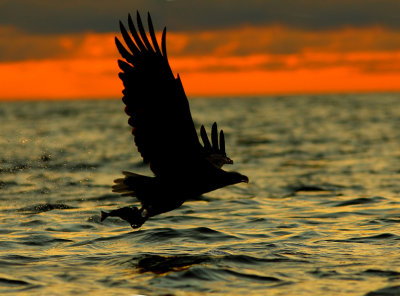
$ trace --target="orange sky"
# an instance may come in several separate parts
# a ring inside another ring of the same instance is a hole
[[[275,25],[263,27],[244,27],[214,31],[167,34],[167,47],[171,66],[175,74],[180,73],[186,92],[188,96],[259,95],[270,94],[367,92],[400,91],[400,32],[379,27],[359,28],[345,28],[328,31],[304,31]],[[0,47],[6,48],[9,59],[0,62],[0,99],[24,99],[117,98],[121,96],[122,85],[117,76],[118,70],[116,61],[118,56],[113,40],[115,33],[79,33],[75,34],[31,36],[10,28],[0,28],[0,33],[8,38],[0,40]],[[21,48],[25,49],[27,53],[12,51]]]

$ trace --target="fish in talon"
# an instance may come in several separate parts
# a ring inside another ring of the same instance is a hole
[[[118,217],[126,221],[130,224],[132,228],[139,228],[147,219],[146,210],[142,209],[139,210],[137,207],[129,206],[121,208],[113,210],[109,212],[107,212],[101,211],[100,221],[102,222],[109,217]]]

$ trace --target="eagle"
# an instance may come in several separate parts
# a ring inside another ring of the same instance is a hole
[[[118,60],[118,64],[121,71],[119,75],[124,87],[122,100],[125,105],[125,113],[129,116],[128,123],[132,128],[132,132],[136,146],[144,162],[148,164],[154,176],[146,176],[127,171],[123,172],[124,177],[114,180],[113,191],[122,195],[135,197],[141,204],[140,208],[132,206],[120,208],[107,213],[101,211],[101,221],[110,216],[120,217],[130,223],[132,228],[140,228],[150,217],[173,210],[181,206],[185,201],[199,197],[203,194],[226,186],[249,181],[248,177],[237,172],[227,172],[220,168],[225,164],[234,163],[226,154],[225,147],[225,137],[222,130],[218,133],[217,122],[212,125],[210,142],[205,128],[202,124],[200,130],[201,144],[192,118],[188,100],[185,93],[179,74],[175,77],[169,64],[166,47],[166,26],[163,30],[160,47],[156,37],[151,18],[148,12],[148,33],[144,28],[139,12],[137,10],[136,21],[136,27],[129,13],[128,18],[129,34],[122,21],[119,22],[121,34],[125,45],[115,36],[115,41],[117,49],[124,60]]]

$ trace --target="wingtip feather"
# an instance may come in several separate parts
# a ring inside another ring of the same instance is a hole
[[[223,155],[226,155],[225,144],[225,139],[223,130],[221,130],[220,133],[220,150]]]
[[[215,121],[212,126],[212,131],[211,135],[212,145],[213,149],[218,151],[219,150],[218,143],[218,137],[217,124]]]
[[[131,16],[129,14],[128,19],[128,26],[135,41],[138,46],[140,51],[147,51],[147,49],[143,43],[143,42],[139,36],[138,34],[135,26]],[[137,14],[139,13],[137,10]]]
[[[152,46],[151,45],[148,40],[143,24],[139,13],[137,10],[137,23],[139,30],[140,35],[142,40],[143,41],[145,46],[148,51],[152,52],[153,50]]]
[[[126,49],[122,44],[120,40],[116,37],[115,38],[115,42],[118,50],[122,57],[126,59],[127,60],[131,59],[131,57],[133,57]]]
[[[148,24],[150,36],[156,53],[159,54],[161,54],[161,52],[155,35],[154,28],[151,17],[149,11],[148,14]]]
[[[211,150],[211,144],[208,138],[207,133],[204,127],[204,125],[202,125],[200,129],[200,133],[202,141],[203,141],[204,147],[207,150]]]
[[[165,58],[167,58],[166,42],[166,30],[167,30],[165,26],[162,33],[162,44],[161,42],[162,48],[162,53]]]

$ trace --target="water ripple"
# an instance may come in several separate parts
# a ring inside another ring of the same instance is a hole
[[[208,130],[216,119],[224,130],[228,155],[236,162],[226,169],[248,174],[251,183],[232,186],[212,192],[186,203],[180,209],[151,218],[138,230],[134,230],[124,221],[115,217],[100,223],[99,210],[109,210],[135,203],[134,199],[111,193],[111,185],[124,169],[147,175],[152,174],[134,148],[120,101],[29,102],[1,103],[0,172],[0,294],[61,295],[278,295],[398,295],[400,287],[396,283],[400,277],[400,209],[399,149],[400,145],[400,98],[398,94],[379,94],[375,95],[350,95],[279,97],[236,99],[192,100],[190,104],[197,131],[203,123]]]
[[[38,204],[17,209],[17,211],[22,212],[29,214],[37,214],[53,210],[58,209],[56,210],[72,209],[76,208],[65,204],[54,204],[46,203],[44,204]]]

